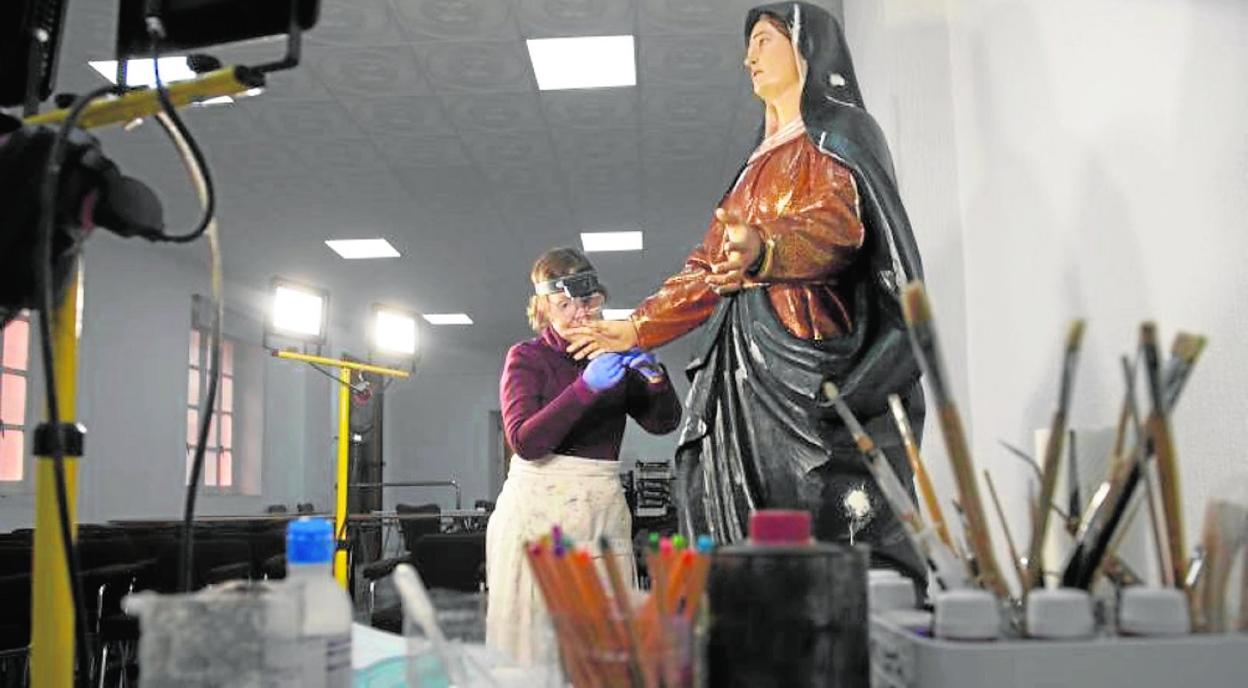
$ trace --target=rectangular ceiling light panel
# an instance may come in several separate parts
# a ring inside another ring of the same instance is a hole
[[[526,41],[539,90],[560,90],[636,86],[634,39],[632,35],[530,39]]]
[[[373,239],[331,240],[325,241],[326,245],[343,258],[351,260],[360,259],[371,259],[400,257],[400,253],[386,240],[381,238]]]
[[[585,232],[580,234],[584,251],[589,252],[632,251],[638,251],[643,249],[643,231],[616,231],[614,232]]]

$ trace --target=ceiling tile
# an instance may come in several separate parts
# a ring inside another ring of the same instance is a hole
[[[389,174],[391,169],[371,141],[367,138],[351,139],[334,138],[319,141],[312,145],[295,147],[292,152],[305,168],[322,170],[324,174],[339,177],[346,175],[353,176],[382,173]]]
[[[493,134],[481,133],[466,137],[465,143],[474,159],[483,166],[501,165],[506,166],[526,166],[533,167],[555,163],[555,158],[547,135],[528,136],[520,134]]]
[[[247,108],[276,140],[296,139],[323,139],[327,137],[354,137],[360,134],[360,130],[344,108],[335,101],[316,101],[270,100],[260,97],[241,102],[236,107]]]
[[[742,47],[730,37],[719,35],[691,35],[687,36],[659,36],[645,37],[640,46],[640,68],[639,83],[644,86],[657,85],[692,86],[732,86],[745,76],[742,64]]]
[[[299,159],[284,146],[276,143],[236,142],[215,144],[204,152],[211,165],[218,166],[232,174],[239,174],[255,177],[299,176],[304,172]]]
[[[597,164],[587,163],[568,171],[570,188],[575,192],[591,190],[597,193],[608,194],[617,191],[622,193],[641,189],[641,166],[639,162],[611,161]]]
[[[556,196],[565,193],[557,165],[547,164],[536,167],[529,165],[516,165],[492,164],[484,167],[488,190],[498,196],[510,195],[541,194]]]
[[[639,132],[635,129],[615,129],[598,131],[580,130],[571,130],[559,133],[554,138],[561,162],[565,169],[573,170],[588,166],[619,165],[635,169],[640,159],[640,148],[637,144]]]
[[[736,87],[668,87],[646,86],[641,89],[643,124],[648,127],[709,125],[721,129],[731,123],[734,112],[739,108],[739,95]]]
[[[263,126],[256,121],[250,111],[233,104],[184,108],[179,113],[190,132],[207,145],[236,140],[251,140],[264,138],[267,134]],[[142,128],[148,128],[159,131],[161,126],[154,122],[147,122]]]
[[[394,45],[406,41],[406,37],[400,28],[397,17],[388,0],[336,0],[321,3],[320,16],[316,27],[306,35],[307,41],[313,43],[360,46]]]
[[[340,48],[324,51],[313,66],[321,81],[331,92],[348,98],[358,96],[404,96],[428,94],[429,90],[421,73],[414,51],[408,46],[394,46],[383,48]]]
[[[515,0],[521,32],[528,38],[543,37],[634,34],[636,30],[636,9],[634,0]]]
[[[641,29],[644,35],[672,33],[699,34],[722,33],[742,37],[744,24],[749,9],[759,4],[758,0],[640,0],[639,12]],[[743,38],[738,38],[738,48],[743,42]]]
[[[515,227],[526,235],[539,237],[541,241],[565,242],[575,238],[571,213],[565,196],[560,194],[536,193],[499,195],[497,199],[498,208],[507,224]]]
[[[724,143],[725,131],[702,127],[669,127],[665,128],[653,127],[643,131],[643,152],[648,164],[674,159],[703,158],[721,151]]]
[[[398,135],[437,135],[454,134],[454,129],[444,112],[439,97],[431,95],[379,98],[349,98],[344,103],[354,119],[365,132],[381,136]]]
[[[404,167],[419,166],[441,167],[446,166],[463,166],[471,164],[458,138],[453,136],[415,136],[387,135],[374,137],[375,143],[387,159],[395,165]]]
[[[631,127],[637,125],[637,88],[607,88],[601,89],[541,93],[539,97],[546,111],[549,124],[557,131],[563,128],[590,128],[594,129]]]
[[[417,49],[431,85],[438,91],[453,92],[532,92],[534,84],[527,52],[521,43],[514,41],[503,42],[433,43],[418,45]]]
[[[450,118],[460,130],[509,131],[545,131],[547,126],[536,95],[532,93],[478,93],[474,94],[446,94],[443,100]]]
[[[412,36],[422,41],[515,39],[519,36],[510,11],[511,3],[498,0],[393,0],[399,19]]]

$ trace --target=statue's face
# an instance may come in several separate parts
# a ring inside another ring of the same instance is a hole
[[[755,95],[765,101],[771,100],[795,87],[799,87],[800,76],[791,42],[769,18],[762,18],[754,25],[748,42],[744,64],[750,75]]]

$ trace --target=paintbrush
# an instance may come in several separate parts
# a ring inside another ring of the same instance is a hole
[[[1054,502],[1054,495],[1065,433],[1068,412],[1073,385],[1074,374],[1084,328],[1084,321],[1076,320],[1068,327],[1057,404],[1052,417],[1042,465],[1042,475],[1039,498],[1040,510],[1036,524],[1031,534],[1027,564],[1027,579],[1024,583],[1024,590],[1044,586],[1043,573],[1043,549],[1049,518],[1049,508]]]
[[[933,528],[942,541],[950,548],[955,547],[951,537],[933,485],[919,452],[919,448],[901,399],[898,395],[892,394],[888,399],[893,416],[908,457],[920,494],[927,509]]]
[[[1063,586],[1086,588],[1090,585],[1139,483],[1151,484],[1147,460],[1153,444],[1141,428],[1134,395],[1135,381],[1134,367],[1124,356],[1122,363],[1126,385],[1124,404],[1127,419],[1123,421],[1124,431],[1128,421],[1135,429],[1136,441],[1134,449],[1111,460],[1109,474],[1093,496],[1082,520],[1080,531],[1063,572]],[[1203,348],[1204,338],[1193,335],[1182,335],[1175,340],[1171,363],[1166,367],[1170,374],[1165,387],[1174,393],[1168,400],[1167,410],[1172,410],[1177,403],[1181,392]],[[1168,552],[1161,534],[1160,520],[1154,517],[1150,520],[1163,574],[1162,579],[1169,585],[1182,585],[1183,578],[1175,580],[1173,567],[1167,564]]]
[[[983,472],[986,484],[1005,537],[1011,561],[1020,585],[1020,589],[1025,589],[1026,576],[1016,548],[1015,543],[997,492],[989,471],[986,468]]]
[[[1134,391],[1135,378],[1133,365],[1124,356],[1121,360],[1125,386],[1123,406],[1124,414],[1120,436],[1125,436],[1126,427],[1134,428],[1136,442],[1129,454],[1111,457],[1107,476],[1090,501],[1063,571],[1062,586],[1089,588],[1103,559],[1108,551],[1140,479],[1145,473],[1140,454],[1143,450],[1142,437]]]
[[[1009,594],[996,561],[989,528],[980,496],[972,457],[966,440],[960,415],[948,385],[935,327],[933,315],[922,282],[912,281],[904,287],[902,303],[904,314],[914,348],[936,403],[939,421],[949,456],[962,507],[965,511],[968,528],[967,533],[978,568],[981,584],[1004,600]]]
[[[1166,367],[1164,397],[1166,402],[1165,407],[1168,411],[1173,407],[1187,382],[1196,362],[1203,350],[1207,341],[1203,336],[1180,332],[1176,336],[1172,344],[1171,355]]]
[[[1034,460],[1028,453],[1004,440],[998,439],[999,445],[1006,449],[1010,454],[1025,463],[1034,475],[1038,482],[1042,481],[1042,475],[1040,467],[1036,464]]]
[[[1074,430],[1069,430],[1068,434],[1067,447],[1068,451],[1067,474],[1067,482],[1068,500],[1066,524],[1067,531],[1072,537],[1077,533],[1080,523],[1080,515],[1083,509],[1077,455],[1077,438]]]
[[[907,489],[895,472],[887,457],[867,434],[832,382],[823,382],[823,391],[827,400],[834,408],[855,440],[881,492],[901,524],[910,544],[933,571],[939,585],[945,590],[960,589],[969,587],[965,569],[949,547],[942,542],[934,530],[925,525]]]
[[[1186,577],[1185,572],[1187,558],[1177,458],[1168,419],[1168,412],[1160,372],[1156,327],[1152,322],[1146,322],[1141,326],[1140,339],[1152,408],[1148,416],[1147,427],[1156,457],[1166,539],[1174,586],[1181,588]]]

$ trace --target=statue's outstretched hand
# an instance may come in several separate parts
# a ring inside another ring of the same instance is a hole
[[[577,360],[588,358],[592,359],[609,352],[624,352],[637,347],[637,332],[631,320],[601,321],[592,322],[567,330],[564,334],[569,343],[567,351]]]

